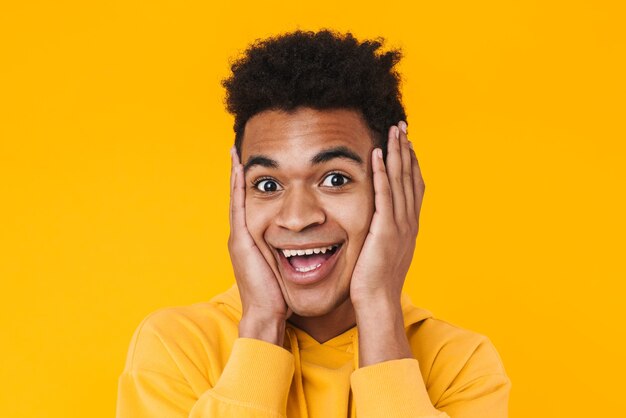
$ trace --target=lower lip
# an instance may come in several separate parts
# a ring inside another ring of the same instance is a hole
[[[325,279],[335,265],[338,255],[343,250],[343,245],[340,246],[331,257],[324,262],[321,266],[313,270],[305,272],[299,272],[292,266],[284,255],[279,251],[279,256],[282,268],[283,276],[285,278],[292,283],[300,285],[311,285],[319,282]]]

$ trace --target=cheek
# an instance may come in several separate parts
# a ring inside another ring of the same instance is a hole
[[[337,202],[332,209],[333,217],[342,227],[347,232],[349,240],[360,247],[366,236],[369,231],[369,228],[374,211],[373,197],[367,189],[360,193],[356,193]]]
[[[254,199],[247,198],[245,207],[246,213],[246,224],[247,228],[257,245],[262,242],[265,231],[267,230],[274,215],[271,205],[265,204]]]

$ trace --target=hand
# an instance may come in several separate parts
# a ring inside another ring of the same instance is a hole
[[[238,286],[242,303],[243,314],[239,327],[239,336],[259,339],[281,345],[284,335],[285,321],[292,313],[285,301],[276,278],[273,272],[247,229],[245,214],[245,182],[243,168],[234,146],[231,152],[231,164],[230,234],[228,241],[228,247],[236,281]]]
[[[406,133],[406,123],[401,122],[396,126],[392,126],[389,131],[387,163],[385,167],[380,149],[375,149],[372,154],[372,164],[375,199],[375,210],[368,233],[354,270],[351,283],[350,296],[356,311],[361,306],[370,306],[374,303],[388,303],[399,307],[401,293],[405,278],[412,260],[419,227],[419,218],[425,187],[416,156],[408,140]]]

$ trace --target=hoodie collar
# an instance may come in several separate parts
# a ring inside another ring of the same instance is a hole
[[[298,406],[301,418],[309,418],[307,403],[304,391],[304,382],[302,366],[302,352],[308,348],[315,350],[325,350],[340,349],[352,354],[352,367],[354,371],[359,368],[358,328],[354,327],[324,343],[320,344],[304,331],[297,328],[287,323],[286,332],[286,341],[289,345],[289,349],[294,355],[294,375],[295,389],[298,400]],[[241,320],[242,308],[240,297],[236,283],[230,289],[212,298],[211,302],[220,305],[235,318],[237,322]],[[401,303],[405,328],[431,317],[431,312],[413,305],[408,295],[402,292]],[[356,417],[355,402],[349,401],[350,409],[349,416]]]

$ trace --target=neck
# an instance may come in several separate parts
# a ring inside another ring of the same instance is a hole
[[[354,308],[349,297],[343,302],[330,312],[321,316],[311,317],[304,317],[293,313],[288,320],[288,322],[303,330],[321,344],[343,333],[356,325],[356,318]]]

